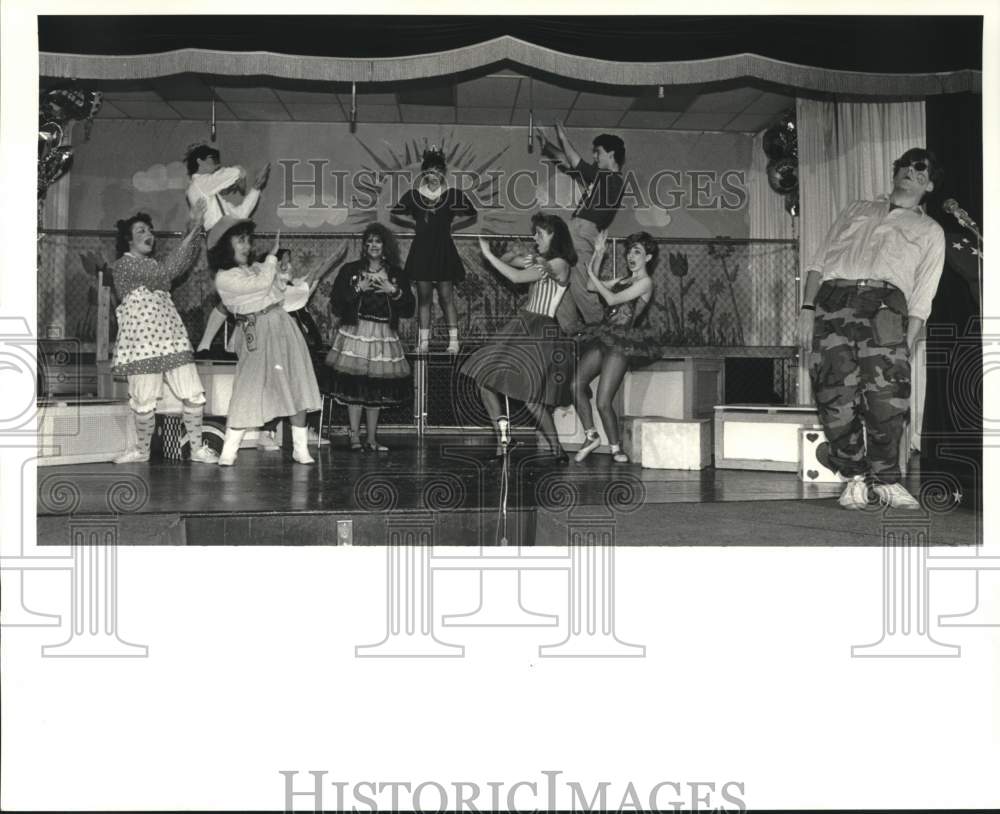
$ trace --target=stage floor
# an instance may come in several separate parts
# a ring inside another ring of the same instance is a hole
[[[116,466],[108,463],[38,468],[38,543],[63,546],[70,541],[74,524],[111,523],[119,545],[384,545],[392,528],[432,528],[434,545],[562,545],[586,528],[612,529],[616,545],[815,545],[838,546],[881,545],[886,528],[917,524],[927,528],[930,544],[959,545],[978,543],[980,522],[972,502],[935,497],[929,512],[845,511],[836,502],[840,484],[805,484],[793,473],[706,469],[701,471],[655,470],[613,463],[609,455],[594,454],[581,464],[558,465],[530,439],[511,453],[505,488],[502,466],[493,459],[494,444],[486,435],[424,437],[385,434],[381,440],[393,449],[387,453],[350,452],[342,435],[313,453],[318,463],[308,467],[292,463],[285,453],[243,449],[235,466],[227,468],[171,461]],[[905,482],[914,494],[922,493],[919,472]],[[504,491],[508,497],[506,521],[499,511]]]

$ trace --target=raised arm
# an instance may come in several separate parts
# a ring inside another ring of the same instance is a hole
[[[164,261],[163,268],[169,279],[173,279],[188,271],[199,255],[201,244],[199,239],[202,233],[203,222],[207,206],[205,200],[199,200],[194,205],[191,211],[187,227],[186,233],[181,242],[167,257]]]
[[[567,165],[571,168],[576,168],[581,161],[581,157],[572,144],[561,121],[556,121],[556,130],[562,151],[566,159]]]
[[[516,268],[504,262],[494,255],[488,243],[484,238],[480,238],[479,242],[481,250],[484,256],[493,267],[510,281],[516,284],[524,284],[534,282],[542,278],[542,272],[538,264],[526,269]]]

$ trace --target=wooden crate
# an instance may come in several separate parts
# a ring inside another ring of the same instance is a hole
[[[725,400],[725,359],[721,357],[702,357],[692,356],[664,359],[627,374],[622,387],[624,415],[635,417],[651,416],[681,419],[712,417],[713,406]]]
[[[39,445],[38,466],[111,461],[136,442],[135,429],[131,411],[126,402],[93,401],[39,403],[38,425]]]

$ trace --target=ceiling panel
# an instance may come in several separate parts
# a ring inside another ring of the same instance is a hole
[[[755,133],[765,129],[774,121],[774,114],[763,114],[743,113],[736,116],[727,123],[726,129],[734,131]]]
[[[300,91],[283,89],[275,89],[275,93],[282,102],[297,104],[334,104],[338,103],[339,95],[331,91],[327,92],[315,91]]]
[[[552,85],[539,80],[526,79],[520,83],[516,104],[517,108],[526,108],[534,106],[535,110],[549,108],[570,108],[578,95],[577,91]]]
[[[287,121],[291,118],[283,104],[277,101],[267,102],[263,101],[257,102],[245,101],[237,102],[231,101],[227,104],[239,120],[270,121]]]
[[[618,125],[623,115],[621,110],[585,110],[574,108],[565,123],[569,127],[614,127]]]
[[[396,93],[357,93],[356,97],[358,105],[395,105],[397,101]],[[351,93],[339,93],[339,99],[348,111],[351,103]]]
[[[375,122],[400,122],[398,105],[375,105],[369,104],[363,105],[359,104],[357,110],[357,121],[370,123]]]
[[[509,109],[499,108],[489,108],[467,107],[460,106],[457,111],[457,123],[464,124],[489,125],[507,125],[511,123],[511,113]]]
[[[739,88],[730,90],[703,93],[693,100],[687,109],[689,112],[708,113],[740,113],[760,97],[761,91],[751,88]]]
[[[227,102],[277,102],[277,97],[273,89],[269,87],[242,87],[214,86],[213,89],[218,97]]]
[[[743,112],[746,113],[760,113],[774,115],[782,112],[787,109],[795,107],[795,101],[793,97],[769,92],[763,92],[760,97],[749,105]]]
[[[623,111],[631,107],[635,97],[631,95],[625,95],[621,96],[582,92],[578,97],[574,105],[575,108],[590,110],[612,110]]]
[[[656,111],[679,112],[686,110],[699,95],[699,86],[662,86],[662,98],[658,89],[637,89],[639,92],[630,110],[641,111]]]
[[[158,102],[163,100],[158,92],[146,83],[142,83],[142,87],[136,87],[128,89],[115,89],[104,91],[104,99],[111,101],[151,101]]]
[[[293,120],[300,121],[333,122],[346,122],[347,118],[339,103],[335,102],[331,104],[303,104],[286,102],[285,106]]]
[[[662,129],[669,128],[682,114],[677,112],[665,111],[640,111],[633,110],[625,113],[619,125],[621,128]]]
[[[151,87],[159,93],[161,97],[169,101],[177,100],[194,101],[206,101],[216,98],[212,87],[193,74],[181,74],[149,79]]]
[[[180,114],[163,101],[130,101],[120,100],[115,102],[115,106],[124,112],[129,118],[146,119],[181,119]]]
[[[521,80],[517,78],[499,77],[491,76],[457,84],[457,103],[460,108],[471,106],[484,108],[488,107],[509,108],[513,106],[518,92],[518,85]]]
[[[533,113],[533,122],[535,126],[544,128],[550,138],[555,139],[555,131],[554,126],[556,121],[565,121],[571,111],[567,109],[534,108]],[[528,122],[527,110],[519,110],[514,112],[511,124],[527,126]]]
[[[127,115],[112,102],[105,97],[101,107],[97,114],[97,118],[127,118]]]
[[[450,106],[439,106],[404,104],[400,104],[399,107],[402,121],[412,123],[455,123],[455,108]]]
[[[212,116],[212,103],[203,101],[187,101],[180,100],[168,102],[176,111],[185,119],[210,121]],[[234,120],[238,118],[223,102],[215,102],[215,114],[217,120]]]
[[[727,124],[734,116],[729,113],[684,113],[670,126],[674,129],[685,130],[706,130],[717,131],[724,130]]]

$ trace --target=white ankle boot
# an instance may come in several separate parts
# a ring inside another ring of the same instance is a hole
[[[315,462],[311,456],[308,449],[308,428],[305,426],[299,427],[292,425],[291,430],[293,445],[293,449],[292,456],[294,461],[303,464],[310,464]]]
[[[459,351],[458,328],[449,328],[449,343],[447,347],[447,353],[452,354],[458,354]]]
[[[218,460],[218,465],[223,466],[231,466],[235,463],[239,448],[245,433],[245,429],[239,429],[227,428],[223,448]]]

